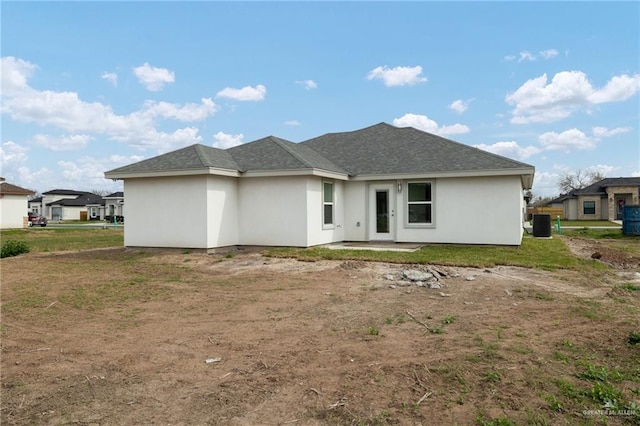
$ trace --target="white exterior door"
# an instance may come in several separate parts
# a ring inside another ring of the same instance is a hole
[[[369,212],[368,216],[369,222],[369,240],[374,240],[395,241],[395,220],[396,216],[395,207],[395,184],[373,184],[369,186]]]

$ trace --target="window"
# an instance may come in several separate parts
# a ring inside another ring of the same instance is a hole
[[[430,182],[414,182],[412,183],[408,183],[408,204],[407,208],[408,214],[408,224],[432,224],[432,186]]]
[[[595,215],[596,213],[595,201],[584,201],[583,204],[583,214],[586,215]]]
[[[333,225],[334,209],[334,186],[333,182],[328,182],[324,181],[323,184],[323,226]]]

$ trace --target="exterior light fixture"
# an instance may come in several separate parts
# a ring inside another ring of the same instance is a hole
[[[398,183],[398,193],[401,193],[402,191],[402,183]]]

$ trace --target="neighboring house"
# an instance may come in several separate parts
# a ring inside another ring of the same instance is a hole
[[[74,198],[64,198],[47,204],[47,207],[51,213],[53,220],[100,220],[104,219],[104,201],[102,197],[98,195],[90,193],[84,193]]]
[[[43,197],[41,196],[39,197],[33,198],[28,200],[28,210],[36,213],[41,214],[44,216],[42,207],[43,205]]]
[[[295,246],[304,247],[344,241],[384,241],[520,245],[525,205],[524,190],[531,188],[534,172],[532,166],[411,128],[398,128],[381,123],[357,131],[328,134],[300,143],[294,143],[272,136],[224,150],[197,144],[106,172],[105,178],[124,180],[124,191],[127,195],[127,225],[125,232],[125,246],[200,248],[211,248],[235,245]]]
[[[105,218],[112,220],[114,216],[119,220],[122,221],[124,217],[124,193],[121,191],[107,195],[103,197],[105,201]]]
[[[622,220],[622,210],[625,205],[639,205],[640,177],[620,177],[618,178],[606,178],[584,188],[572,191],[553,200],[556,204],[561,201],[565,218],[571,220]]]
[[[27,226],[27,221],[24,219],[27,217],[28,207],[27,197],[35,194],[35,192],[6,182],[5,179],[0,177],[0,229],[17,228],[23,228]]]
[[[56,189],[42,193],[42,197],[34,199],[29,202],[29,210],[39,213],[51,220],[99,220],[104,219],[104,208],[105,202],[102,197],[89,192],[64,189]]]

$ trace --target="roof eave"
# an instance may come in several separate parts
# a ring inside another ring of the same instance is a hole
[[[521,176],[524,189],[530,189],[533,183],[534,167],[526,168],[503,169],[489,170],[446,171],[418,173],[399,173],[377,174],[364,174],[353,176],[350,180],[358,181],[381,180],[397,180],[427,178],[446,178],[469,177],[504,176]]]
[[[133,172],[119,172],[113,171],[104,173],[106,179],[119,180],[125,179],[142,178],[167,177],[203,175],[214,175],[234,177],[240,176],[240,172],[236,170],[207,167],[208,168],[190,169],[182,169],[159,171]]]
[[[349,174],[319,169],[307,168],[305,169],[291,169],[269,170],[252,170],[242,173],[241,177],[268,177],[291,176],[302,176],[306,175],[311,176],[316,176],[341,180],[349,180]]]

